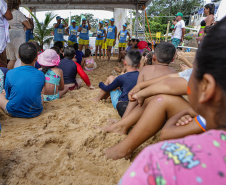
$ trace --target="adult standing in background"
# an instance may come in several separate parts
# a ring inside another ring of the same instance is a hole
[[[99,28],[97,30],[97,35],[95,44],[96,48],[95,54],[96,56],[96,60],[97,58],[97,54],[99,49],[99,59],[101,59],[101,54],[102,56],[101,49],[104,42],[104,38],[106,37],[106,32],[104,28],[103,27],[103,21],[100,21],[99,24]]]
[[[211,3],[207,4],[206,4],[204,8],[204,13],[207,17],[206,16],[205,21],[206,25],[204,26],[210,26],[214,23],[214,19],[215,5]]]
[[[1,3],[0,10],[0,67],[6,67],[7,65],[6,51],[5,49],[7,45],[7,41],[6,36],[8,33],[8,28],[5,27],[9,25],[8,24],[7,20],[11,20],[13,17],[11,11],[7,8],[7,4],[4,0],[0,0],[0,5]]]
[[[110,61],[111,54],[111,50],[114,45],[115,45],[117,37],[117,28],[114,24],[114,18],[111,18],[110,20],[110,24],[112,25],[108,26],[107,38],[106,41],[107,47],[107,51],[108,61]]]
[[[78,26],[76,26],[76,22],[77,21],[73,20],[70,22],[73,24],[66,28],[66,31],[69,32],[68,44],[69,46],[71,45],[75,45],[73,44],[77,43],[77,39],[78,35],[77,36],[78,30]]]
[[[172,41],[172,43],[175,47],[176,49],[180,43],[183,42],[184,37],[185,33],[185,22],[182,20],[183,14],[184,13],[178,12],[178,13],[174,15],[176,15],[176,19],[177,23],[175,26],[175,30],[174,37]]]
[[[123,26],[123,30],[120,31],[118,35],[119,45],[118,43],[119,53],[118,58],[118,62],[120,62],[121,58],[121,56],[120,55],[122,50],[126,50],[125,49],[127,45],[127,35],[129,36],[129,40],[128,38],[129,41],[131,37],[128,31],[127,29],[126,31],[127,26],[126,22]]]
[[[85,49],[88,49],[89,45],[89,31],[91,28],[90,24],[89,24],[89,20],[86,20],[86,18],[83,18],[82,21],[82,25],[79,26],[78,31],[79,33],[80,31],[79,40],[79,49],[81,52],[84,46],[85,46]],[[86,21],[88,24],[89,25],[86,25]]]
[[[11,12],[12,12],[13,18],[12,20],[9,20],[10,30],[9,28],[9,33],[10,43],[7,44],[7,48],[6,50],[7,54],[7,58],[10,60],[7,67],[9,68],[7,69],[13,69],[15,63],[18,58],[18,52],[20,45],[24,43],[25,41],[25,34],[24,27],[27,29],[31,29],[31,27],[29,23],[24,15],[19,9],[21,2],[20,0],[8,0],[8,7]]]
[[[107,46],[105,40],[106,40],[105,36],[103,40],[104,40],[102,47],[103,53],[103,59],[105,59],[105,50],[107,50]],[[107,35],[107,33],[109,23],[109,21],[105,21],[105,27],[104,28]]]
[[[35,40],[34,39],[33,33],[34,27],[34,25],[33,18],[29,18],[27,17],[25,18],[29,21],[31,28],[32,29],[27,29],[26,32],[26,42],[31,41]]]
[[[63,39],[64,32],[64,28],[68,26],[67,22],[62,18],[59,16],[56,17],[57,23],[54,24],[54,42],[61,41],[63,44],[64,46],[64,37]],[[64,24],[61,23],[61,20],[63,20]]]
[[[197,41],[199,45],[200,45],[200,44],[204,37],[205,36],[204,31],[205,27],[208,26],[212,26],[214,23],[214,19],[215,5],[210,3],[208,5],[207,3],[204,7],[204,13],[207,17],[203,20],[201,22],[201,27],[199,31]]]

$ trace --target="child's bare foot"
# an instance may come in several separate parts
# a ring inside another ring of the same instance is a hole
[[[94,102],[99,102],[100,101],[99,98],[92,98],[94,99],[89,99],[92,100]]]
[[[122,148],[122,150],[120,145],[122,144],[119,144],[121,143],[117,144],[109,148],[105,151],[105,154],[107,157],[108,158],[115,160],[123,158],[128,159],[130,159],[132,151],[124,151],[124,148]]]
[[[109,118],[107,121],[108,125],[113,124],[119,121],[120,120],[116,119]]]
[[[105,132],[109,132],[118,133],[123,135],[127,134],[127,129],[121,125],[117,124],[111,124],[105,127],[99,129],[101,129],[107,131]]]
[[[189,69],[189,67],[188,66],[184,64],[180,64],[180,67],[182,71]]]

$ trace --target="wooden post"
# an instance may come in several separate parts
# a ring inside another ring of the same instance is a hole
[[[170,21],[168,21],[167,29],[165,38],[165,42],[167,42],[168,38],[169,29],[170,23]]]

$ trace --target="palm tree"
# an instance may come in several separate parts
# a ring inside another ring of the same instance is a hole
[[[46,16],[44,22],[39,22],[39,21],[35,15],[27,8],[25,9],[28,10],[31,15],[35,20],[34,37],[35,40],[39,42],[41,48],[43,49],[43,45],[46,43],[50,43],[50,42],[53,38],[53,36],[51,36],[52,31],[53,33],[54,28],[52,27],[48,27],[50,23],[57,15],[52,14],[52,12],[48,13],[46,13]]]

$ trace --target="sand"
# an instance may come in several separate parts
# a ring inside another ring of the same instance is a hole
[[[81,89],[69,92],[61,99],[46,103],[44,103],[44,109],[41,115],[35,118],[30,119],[16,118],[9,117],[0,110],[0,118],[2,126],[2,134],[0,138],[0,184],[60,184],[91,185],[111,185],[116,184],[130,165],[132,161],[123,159],[115,161],[106,158],[104,154],[105,149],[121,141],[125,136],[114,133],[107,133],[95,127],[102,127],[106,125],[108,118],[120,119],[119,115],[110,102],[103,101],[98,104],[90,100],[99,93],[98,85],[100,81],[105,81],[117,64],[117,62],[97,61],[98,68],[94,71],[88,73],[92,83],[97,88],[92,91],[87,88],[84,83]],[[133,158],[146,146],[159,141],[158,134],[147,141],[134,152]],[[193,61],[194,53],[185,54],[189,60]],[[179,62],[176,61],[172,66],[179,71]]]

